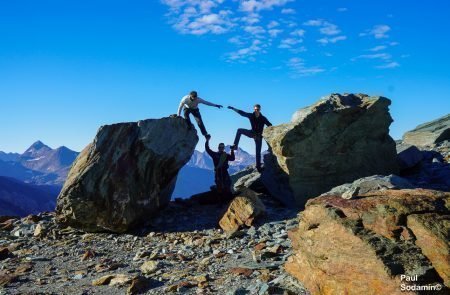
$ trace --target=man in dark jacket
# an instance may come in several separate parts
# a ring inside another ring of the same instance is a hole
[[[212,159],[214,164],[215,176],[215,181],[218,192],[225,198],[231,198],[231,180],[228,171],[229,166],[228,162],[235,160],[234,150],[233,149],[229,155],[225,151],[225,147],[224,143],[220,143],[218,147],[218,152],[212,151],[209,146],[209,139],[206,139],[205,146],[206,151]]]
[[[257,170],[261,172],[261,158],[262,140],[262,136],[264,125],[273,126],[266,117],[261,114],[261,107],[258,103],[254,107],[254,113],[248,113],[237,109],[231,106],[227,107],[232,110],[233,110],[242,116],[248,118],[251,124],[251,130],[239,128],[237,131],[234,143],[231,149],[237,149],[240,140],[241,134],[254,139],[256,147],[256,166]]]

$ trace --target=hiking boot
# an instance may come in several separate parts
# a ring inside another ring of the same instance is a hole
[[[211,135],[210,134],[206,134],[205,137],[205,139],[209,140],[211,137]]]

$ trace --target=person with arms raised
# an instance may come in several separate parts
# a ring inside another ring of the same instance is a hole
[[[235,157],[234,150],[231,150],[230,154],[225,153],[225,147],[224,143],[220,143],[218,147],[218,152],[212,151],[209,146],[209,139],[207,139],[205,143],[205,150],[212,159],[214,164],[215,178],[215,182],[218,193],[226,200],[230,199],[232,195],[231,186],[231,179],[228,172],[229,165],[228,161],[234,161]]]

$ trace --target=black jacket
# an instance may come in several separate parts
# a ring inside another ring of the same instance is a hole
[[[213,161],[215,169],[221,169],[226,171],[229,167],[228,161],[235,161],[235,156],[233,151],[230,155],[225,152],[221,153],[219,152],[215,152],[210,149],[208,142],[205,142],[205,149],[208,154],[209,154]],[[225,161],[222,162],[224,163],[220,163],[222,155],[226,155]],[[221,164],[221,167],[218,167],[219,164]]]
[[[259,117],[256,117],[255,113],[248,113],[241,110],[236,110],[236,112],[242,116],[243,116],[249,119],[251,124],[252,130],[254,132],[259,135],[262,135],[264,127],[264,125],[271,126],[273,125],[268,121],[269,120],[265,117],[261,113]]]

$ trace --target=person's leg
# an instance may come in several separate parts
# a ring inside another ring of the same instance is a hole
[[[256,167],[258,170],[259,172],[261,169],[261,157],[262,141],[262,137],[259,136],[255,138],[256,154]]]
[[[255,133],[251,130],[240,128],[239,128],[236,133],[235,139],[234,141],[234,145],[236,148],[239,144],[240,139],[241,135],[244,135],[248,137],[253,138],[254,134]]]
[[[215,170],[215,180],[216,188],[218,193],[221,194],[223,187],[222,189],[222,184],[220,172],[220,169],[216,169],[218,170]]]
[[[208,135],[208,134],[205,127],[203,122],[202,119],[199,109],[195,109],[191,111],[199,127],[202,134],[203,135],[205,136]]]
[[[230,177],[228,171],[225,171],[224,182],[224,195],[226,200],[230,200],[232,196],[232,182]]]
[[[184,113],[184,117],[189,126],[192,126],[193,125],[191,121],[189,116],[191,112],[191,110],[187,108],[184,108],[183,113]]]

